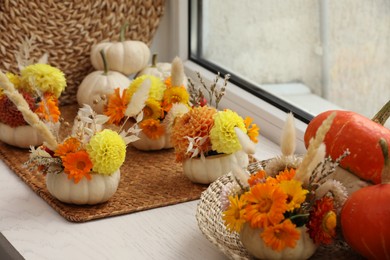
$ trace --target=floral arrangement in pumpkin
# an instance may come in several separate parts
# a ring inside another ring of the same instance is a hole
[[[270,159],[265,168],[261,168],[252,174],[240,168],[235,169],[234,174],[238,182],[238,186],[231,183],[223,187],[221,194],[222,220],[229,231],[239,233],[246,223],[252,228],[261,230],[260,236],[265,245],[275,251],[280,252],[286,248],[295,248],[300,237],[300,233],[296,228],[305,226],[310,237],[316,245],[332,243],[336,236],[337,218],[347,197],[347,190],[340,182],[326,177],[334,172],[340,161],[349,154],[348,150],[333,163],[330,158],[325,158],[325,147],[323,140],[326,133],[329,129],[335,115],[328,117],[321,126],[316,136],[311,142],[307,152],[303,157],[298,157],[293,154],[295,149],[295,133],[293,129],[293,117],[291,113],[286,123],[281,145],[283,155]]]
[[[62,71],[48,64],[38,63],[20,67],[20,73],[16,74],[10,72],[6,72],[6,76],[13,84],[17,90],[27,102],[30,109],[46,122],[55,123],[59,121],[61,114],[58,105],[58,98],[65,89],[66,85],[66,80]],[[0,91],[0,122],[13,127],[28,125],[28,122],[24,119],[22,114],[4,92],[1,88]]]
[[[109,117],[108,123],[118,125],[125,123],[126,120],[124,112],[130,104],[139,102],[137,92],[141,84],[148,80],[151,84],[147,99],[143,111],[143,120],[139,123],[139,127],[146,136],[153,140],[158,139],[165,134],[169,134],[175,118],[179,115],[186,113],[190,109],[189,94],[183,84],[183,78],[184,74],[182,64],[180,58],[175,58],[172,63],[172,68],[171,75],[163,82],[159,77],[152,75],[142,75],[137,77],[131,82],[130,86],[121,93],[119,89],[115,89],[114,93],[108,97],[108,102],[104,113]]]
[[[15,87],[15,86],[8,76],[0,72],[0,87],[6,95],[14,104],[31,126],[38,129],[45,141],[42,146],[37,148],[31,147],[30,159],[24,164],[32,170],[37,170],[45,174],[50,173],[58,174],[64,172],[68,175],[68,179],[72,180],[77,184],[81,179],[85,178],[91,180],[93,174],[110,175],[119,169],[125,160],[126,150],[126,145],[138,139],[137,134],[139,131],[135,129],[138,122],[142,120],[142,109],[147,95],[139,96],[140,102],[129,107],[124,111],[126,119],[132,118],[136,118],[137,123],[131,127],[125,130],[121,128],[117,131],[109,129],[103,129],[103,125],[110,119],[105,115],[98,115],[89,105],[85,105],[79,109],[74,121],[71,132],[62,139],[52,131],[51,126],[44,123],[31,108],[25,98]],[[150,85],[147,81],[139,87],[139,91],[134,94],[149,92]],[[45,101],[43,111],[50,111],[51,103]],[[70,123],[64,122],[64,126]],[[31,85],[37,87],[39,91],[38,85]]]
[[[252,124],[253,120],[249,117],[243,118],[235,112],[229,109],[225,109],[221,111],[218,110],[218,105],[225,92],[226,87],[230,76],[226,74],[222,86],[217,85],[221,75],[218,73],[213,83],[208,87],[198,72],[198,76],[202,87],[195,87],[195,84],[189,78],[189,85],[190,99],[193,106],[191,110],[176,119],[172,131],[171,140],[175,149],[176,159],[177,162],[182,162],[187,159],[199,157],[203,159],[208,156],[220,154],[231,154],[245,148],[240,144],[245,143],[258,143],[257,137],[259,133],[259,129],[256,124]],[[204,91],[208,94],[208,100],[205,98]],[[213,102],[216,106],[212,106]]]

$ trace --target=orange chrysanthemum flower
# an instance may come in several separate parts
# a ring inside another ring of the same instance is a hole
[[[251,174],[249,180],[248,178],[248,183],[250,186],[251,187],[259,183],[263,183],[265,180],[266,176],[266,172],[264,170],[260,170],[254,174]]]
[[[182,116],[176,119],[175,123],[172,129],[171,142],[175,148],[176,160],[178,162],[182,162],[183,160],[192,156],[192,154],[186,152],[189,145],[189,141],[186,137],[194,138],[197,137],[203,138],[209,136],[209,133],[214,124],[213,116],[218,112],[215,108],[205,106],[203,107],[196,107],[191,110]],[[199,146],[200,152],[206,153],[211,150],[211,143],[208,137],[206,141]]]
[[[0,122],[8,125],[12,127],[16,127],[24,125],[28,125],[24,118],[22,114],[17,108],[13,102],[5,95],[1,95],[0,98]],[[28,104],[31,110],[35,110],[35,101],[31,94],[30,94],[26,92],[21,92],[21,93]]]
[[[92,170],[93,165],[91,161],[87,152],[82,150],[74,153],[69,153],[65,156],[62,158],[65,173],[69,174],[68,175],[68,179],[74,179],[74,183],[78,183],[83,177],[85,177],[89,180],[91,179],[91,175],[88,173]]]
[[[274,185],[270,183],[259,183],[252,187],[251,187],[250,191],[244,194],[245,198],[248,203],[245,209],[246,211],[246,220],[250,221],[251,227],[256,228],[264,228],[273,225],[277,224],[284,219],[284,214],[287,208],[286,199],[287,201],[287,195],[279,187]]]
[[[159,120],[151,119],[145,119],[147,120],[143,120],[140,124],[140,127],[145,135],[149,138],[155,140],[159,138],[163,135],[165,134],[165,129],[163,125],[161,124]]]
[[[80,149],[81,145],[80,141],[76,138],[71,137],[71,138],[66,139],[63,143],[58,145],[57,149],[55,151],[54,155],[62,158],[66,156],[67,154],[76,152]]]
[[[247,130],[247,134],[251,140],[255,143],[259,142],[258,141],[257,137],[259,134],[259,132],[260,128],[255,124],[251,124],[253,120],[252,118],[248,117],[247,116],[244,120],[244,123]]]
[[[109,98],[104,114],[108,116],[109,118],[108,123],[117,125],[121,125],[120,124],[125,115],[126,110],[130,100],[130,96],[126,94],[127,89],[123,90],[122,96],[119,88],[114,89],[114,93],[109,96]]]
[[[38,104],[38,106],[35,112],[39,117],[47,121],[56,122],[58,122],[61,114],[58,105],[58,101],[57,97],[53,94],[49,93],[45,93],[42,99]]]
[[[286,219],[286,220],[279,224],[272,226],[267,227],[260,235],[266,245],[276,251],[280,252],[287,247],[294,248],[296,244],[300,237],[300,232],[296,228],[296,226],[292,223],[290,219]]]
[[[335,231],[337,220],[336,215],[334,211],[334,206],[333,199],[328,197],[324,197],[321,199],[316,201],[315,204],[310,212],[309,221],[306,225],[310,236],[316,244],[330,244],[336,235],[336,231]]]

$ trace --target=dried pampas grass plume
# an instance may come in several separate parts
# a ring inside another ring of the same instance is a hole
[[[16,90],[14,86],[9,80],[7,76],[0,70],[0,88],[2,88],[9,99],[14,103],[17,108],[22,114],[25,121],[31,126],[39,131],[41,136],[45,140],[45,144],[49,149],[54,150],[57,148],[58,144],[55,137],[48,127],[42,122],[39,118],[30,108],[26,101],[20,93]]]
[[[292,113],[291,112],[287,114],[287,116],[286,121],[283,130],[281,138],[281,151],[284,156],[290,156],[294,154],[296,147],[296,134],[294,117]]]
[[[315,138],[311,140],[306,154],[303,159],[301,164],[297,170],[295,177],[296,180],[300,181],[306,185],[307,185],[311,175],[310,166],[314,164],[312,161],[319,157],[318,155],[318,151],[323,143],[326,134],[329,130],[336,115],[336,112],[333,112],[323,121],[321,125],[318,129]]]
[[[175,57],[172,62],[171,73],[171,83],[173,87],[177,87],[183,85],[184,77],[185,77],[183,64],[181,59],[179,57]]]

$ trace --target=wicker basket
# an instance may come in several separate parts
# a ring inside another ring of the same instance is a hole
[[[220,198],[221,194],[222,188],[230,182],[234,185],[238,185],[232,173],[230,173],[219,178],[208,187],[206,191],[203,192],[197,207],[196,218],[200,229],[204,236],[226,255],[231,259],[253,259],[251,257],[242,244],[238,233],[232,233],[228,231],[223,222]],[[320,246],[314,255],[311,259],[363,259],[354,252],[350,248],[340,237],[330,246]],[[261,167],[265,167],[267,161],[261,161],[250,164],[248,168],[249,172],[256,172]]]
[[[17,63],[14,57],[20,48],[20,44],[27,38],[35,37],[36,48],[32,54],[35,59],[48,52],[50,64],[62,70],[65,74],[68,85],[66,90],[60,98],[61,105],[75,103],[76,99],[77,88],[85,76],[93,70],[89,57],[92,45],[101,41],[118,41],[121,25],[128,21],[131,26],[126,33],[126,39],[143,41],[150,46],[152,40],[164,11],[164,0],[74,0],[70,1],[54,0],[47,1],[33,0],[2,0],[0,4],[0,69],[4,71],[17,72]]]

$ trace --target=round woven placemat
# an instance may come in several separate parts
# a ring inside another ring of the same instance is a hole
[[[231,259],[241,259],[243,260],[254,259],[246,250],[242,244],[238,233],[232,233],[227,230],[223,222],[220,198],[221,194],[222,188],[230,182],[234,185],[238,185],[233,175],[230,173],[219,178],[208,187],[206,191],[203,192],[197,207],[196,218],[200,229],[204,236],[226,255]],[[355,259],[357,260],[364,259],[351,249],[345,242],[338,238],[332,245],[319,247],[316,252],[310,259],[335,259],[346,260]],[[250,165],[249,170],[253,173],[258,166],[265,166],[266,161],[260,161],[255,164]]]
[[[164,0],[74,0],[70,1],[54,0],[47,1],[35,0],[1,0],[0,5],[0,69],[6,71],[17,72],[17,64],[15,56],[19,49],[22,42],[27,38],[35,37],[36,48],[32,54],[32,58],[38,58],[47,52],[49,56],[49,64],[61,69],[65,74],[68,86],[60,99],[62,105],[76,103],[77,88],[85,76],[93,70],[90,60],[90,50],[93,45],[102,41],[119,41],[120,26],[129,21],[130,25],[126,33],[126,39],[142,41],[150,45],[164,11]]]

